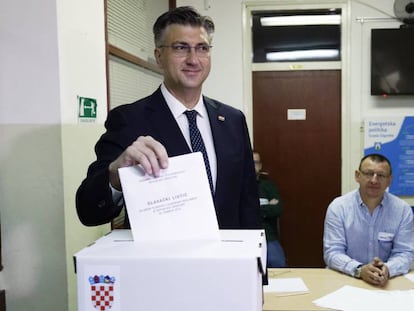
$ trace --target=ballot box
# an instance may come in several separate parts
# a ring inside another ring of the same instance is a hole
[[[220,240],[212,241],[161,241],[141,242],[133,241],[130,230],[115,230],[74,255],[75,269],[77,277],[78,311],[110,310],[115,311],[165,311],[169,310],[186,311],[257,311],[262,310],[263,297],[262,284],[263,276],[266,270],[266,242],[263,230],[220,230]]]

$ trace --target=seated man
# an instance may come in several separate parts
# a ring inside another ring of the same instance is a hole
[[[267,268],[275,268],[286,267],[286,261],[284,251],[279,241],[279,233],[278,220],[282,212],[282,202],[280,194],[274,182],[267,178],[268,177],[266,172],[262,171],[262,165],[259,152],[253,152],[253,156],[260,198],[260,211],[263,228],[265,229],[267,244]]]
[[[386,191],[392,180],[392,170],[390,161],[381,154],[369,154],[360,161],[359,169],[355,171],[355,179],[360,188],[333,200],[329,206],[326,214],[323,240],[324,246],[324,260],[328,267],[361,279],[373,285],[384,286],[391,277],[409,272],[414,257],[414,232],[413,213],[409,205],[404,201]]]

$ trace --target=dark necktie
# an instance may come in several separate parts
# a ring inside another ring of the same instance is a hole
[[[198,128],[196,119],[197,115],[197,111],[193,110],[186,110],[185,113],[188,119],[189,125],[189,129],[191,144],[193,152],[201,151],[204,161],[209,182],[210,186],[211,193],[214,194],[214,189],[213,184],[210,167],[208,157],[204,143],[200,132]]]

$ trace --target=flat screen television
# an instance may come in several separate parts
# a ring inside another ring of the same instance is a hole
[[[371,34],[371,95],[414,95],[414,27],[402,26],[401,28],[387,29],[372,29]]]

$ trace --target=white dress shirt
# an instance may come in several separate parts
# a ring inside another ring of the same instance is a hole
[[[216,183],[217,175],[217,161],[212,133],[207,111],[203,102],[202,96],[201,95],[196,105],[193,109],[197,111],[197,124],[205,145],[209,161],[210,167],[214,188]],[[190,137],[188,120],[184,112],[188,109],[178,100],[169,92],[163,83],[161,86],[161,91],[166,101],[168,106],[171,111],[185,138],[189,147],[191,149],[191,142]]]

